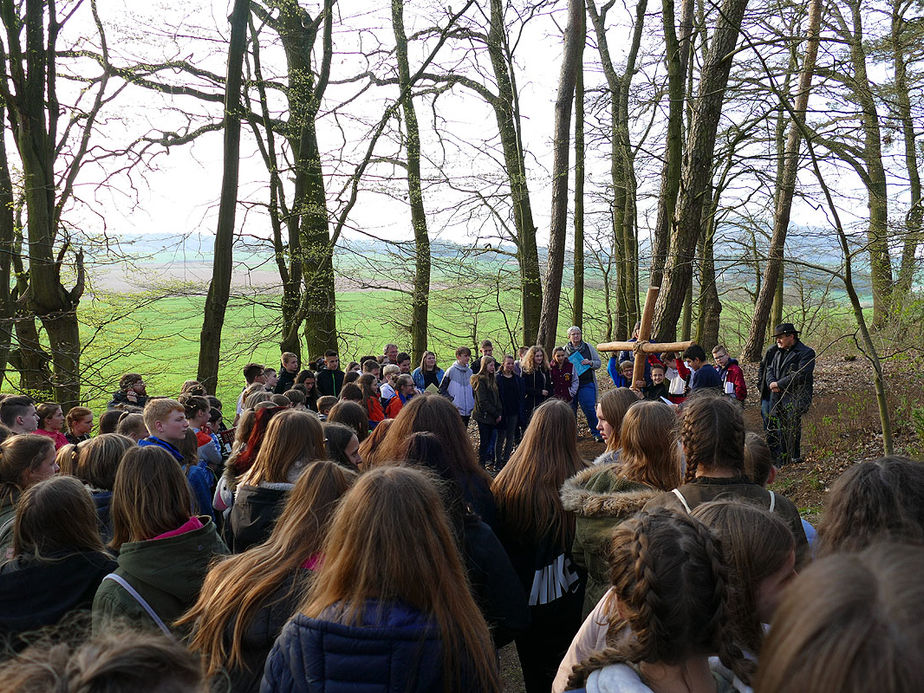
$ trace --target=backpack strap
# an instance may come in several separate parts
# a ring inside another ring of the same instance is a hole
[[[173,634],[146,600],[122,577],[115,573],[110,573],[103,578],[103,580],[110,580],[115,582],[121,586],[145,611],[166,636],[172,640],[174,639]]]
[[[774,513],[776,503],[776,499],[775,494],[773,491],[767,491],[770,495],[769,511]]]
[[[691,509],[688,503],[678,488],[673,488],[672,492],[680,501],[688,514],[691,514]]]

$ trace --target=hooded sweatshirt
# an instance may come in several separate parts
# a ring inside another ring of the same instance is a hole
[[[211,517],[199,516],[201,527],[163,538],[125,543],[121,546],[116,573],[130,584],[150,606],[164,623],[169,625],[191,607],[197,598],[212,558],[217,555],[227,554],[228,550],[217,534]],[[139,623],[153,629],[157,626],[141,605],[119,584],[111,580],[104,580],[97,591],[93,603],[93,631],[98,634],[113,619],[123,618],[133,623]]]
[[[472,368],[457,361],[448,368],[445,373],[440,385],[440,393],[449,397],[462,416],[470,416],[474,408],[474,395],[471,385],[470,379],[473,373]]]

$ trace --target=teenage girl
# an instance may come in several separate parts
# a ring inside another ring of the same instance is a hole
[[[460,557],[434,482],[418,470],[398,467],[382,467],[364,473],[338,506],[323,550],[324,558],[300,612],[285,626],[266,662],[262,690],[303,690],[364,689],[372,685],[377,689],[414,692],[435,691],[484,691],[489,693],[501,690],[494,650],[486,623],[471,596]]]
[[[580,623],[583,598],[583,582],[570,558],[574,535],[574,514],[563,509],[559,491],[564,481],[586,467],[577,450],[576,419],[569,405],[553,398],[537,408],[520,444],[508,463],[495,479],[493,489],[498,511],[498,535],[505,547],[529,599],[533,624],[516,638],[517,650],[528,693],[548,693],[557,667]]]
[[[605,616],[608,622],[606,648],[574,667],[570,682],[571,689],[583,688],[589,693],[602,693],[616,690],[637,693],[663,693],[682,690],[697,693],[719,693],[732,690],[729,682],[710,669],[709,657],[716,654],[728,669],[746,676],[747,663],[734,641],[734,631],[729,625],[729,590],[719,542],[706,526],[690,516],[663,509],[641,513],[621,524],[614,532],[611,559],[611,589],[605,601]]]

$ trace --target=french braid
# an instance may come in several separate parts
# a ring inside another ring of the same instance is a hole
[[[710,529],[689,515],[661,508],[641,512],[620,525],[615,531],[611,553],[611,580],[615,594],[626,616],[625,622],[610,618],[606,649],[587,658],[573,668],[569,681],[570,687],[581,687],[594,670],[619,662],[662,662],[673,664],[689,656],[717,652],[725,665],[742,678],[749,676],[740,649],[735,646],[728,625],[728,606],[727,575],[719,542]],[[628,637],[617,637],[613,627],[621,627],[624,622],[632,630]],[[615,610],[615,605],[607,604],[608,609]]]
[[[695,398],[685,405],[681,427],[681,440],[687,464],[684,482],[689,483],[694,479],[700,466],[710,469],[722,469],[731,468],[744,475],[744,447],[745,429],[742,415],[738,407],[726,398],[704,395]]]

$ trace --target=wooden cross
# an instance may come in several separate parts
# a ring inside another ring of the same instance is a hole
[[[649,343],[655,305],[660,287],[652,286],[648,288],[638,336],[636,342],[610,342],[597,345],[597,350],[603,352],[631,351],[635,353],[632,386],[640,380],[644,380],[645,362],[649,354],[655,353],[683,351],[694,342],[690,341],[663,343]],[[637,357],[641,354],[642,358]]]

